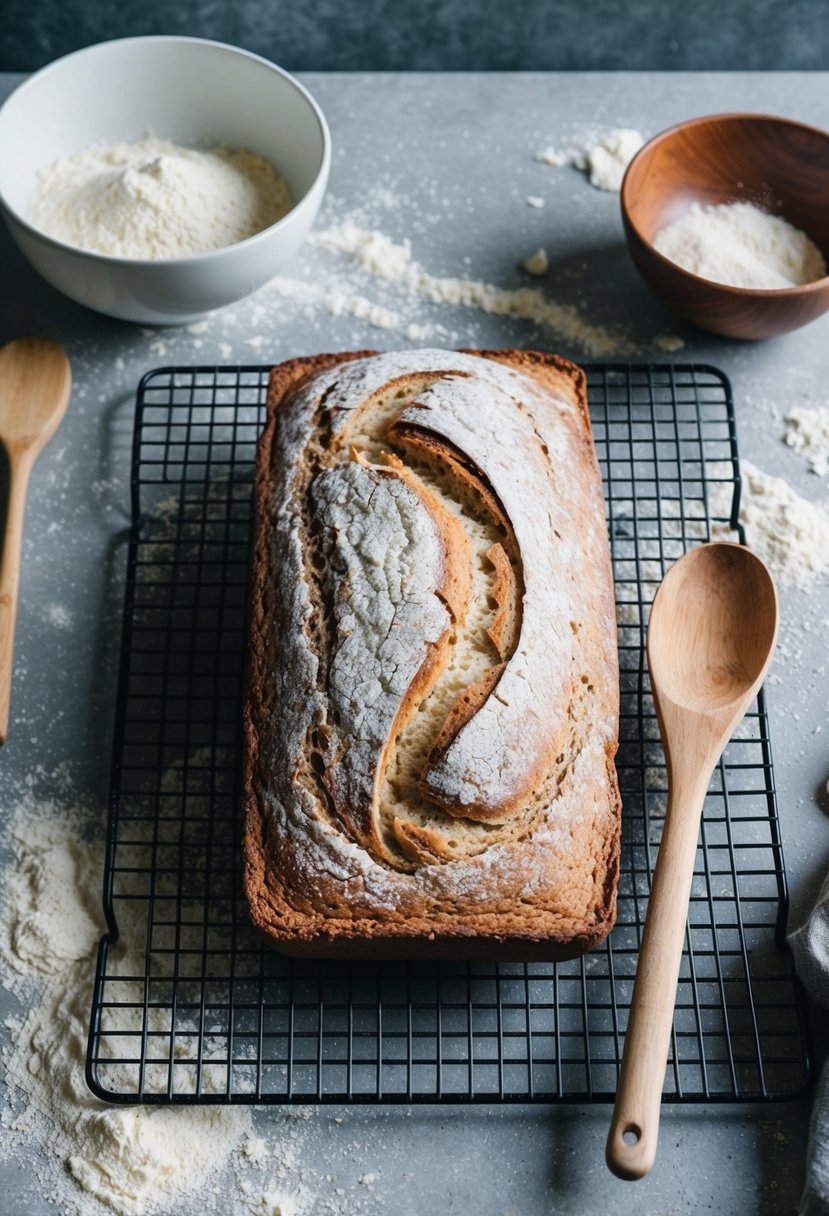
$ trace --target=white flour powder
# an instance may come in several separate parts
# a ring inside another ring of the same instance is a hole
[[[746,201],[704,207],[694,203],[689,213],[661,230],[654,241],[655,248],[668,259],[694,274],[712,281],[737,287],[770,290],[786,288],[812,281],[826,274],[826,266],[821,252],[805,234],[780,217],[769,214]]]
[[[787,430],[784,438],[787,445],[793,449],[807,461],[812,472],[822,477],[829,473],[829,408],[823,407],[814,408],[794,407],[786,417]]]
[[[569,163],[583,172],[595,188],[610,192],[616,192],[620,190],[625,171],[632,158],[644,144],[644,139],[639,131],[628,128],[617,128],[602,136],[586,139],[579,146],[560,151],[548,146],[537,153],[536,159],[555,168]]]
[[[249,151],[231,151],[221,148],[204,151],[186,148],[152,136],[135,143],[92,147],[70,157],[60,158],[40,173],[29,206],[30,223],[55,238],[78,247],[124,258],[161,259],[190,255],[231,245],[266,228],[291,210],[292,202],[287,186],[270,163]]]
[[[740,522],[744,525],[748,544],[761,556],[782,586],[807,588],[819,578],[829,573],[829,511],[799,496],[785,480],[766,474],[744,459],[740,464],[743,478],[740,509]],[[714,485],[710,494],[711,514],[727,516],[730,509],[731,487]],[[732,539],[733,535],[726,525],[715,525],[715,538]]]
[[[96,944],[100,931],[99,900],[102,852],[81,838],[72,812],[50,801],[38,803],[28,796],[18,805],[11,840],[16,856],[5,892],[0,929],[5,986],[21,993],[30,1012],[16,1028],[14,1051],[5,1062],[14,1116],[5,1118],[3,1150],[14,1153],[15,1144],[40,1144],[45,1152],[43,1183],[55,1188],[63,1211],[98,1212],[101,1205],[128,1216],[161,1211],[170,1199],[201,1189],[211,1174],[223,1167],[249,1128],[249,1113],[220,1107],[186,1109],[106,1106],[93,1097],[85,1083],[84,1066]]]
[[[612,131],[597,142],[587,145],[573,163],[587,173],[591,185],[604,191],[619,191],[628,165],[644,143],[643,137],[637,130],[623,128]]]
[[[386,281],[399,284],[411,295],[427,301],[475,309],[491,314],[525,319],[555,332],[560,338],[577,343],[591,354],[632,353],[632,342],[619,332],[587,322],[577,308],[551,300],[536,287],[505,289],[478,280],[436,276],[429,273],[413,260],[409,242],[396,243],[380,232],[363,229],[347,220],[339,226],[322,231],[311,238],[315,244],[347,254],[360,271]]]
[[[0,940],[3,960],[19,977],[36,973],[48,975],[89,958],[99,933],[99,899],[100,859],[67,823],[54,802],[36,804],[28,799],[23,805],[26,812],[25,831],[21,823],[12,839],[17,851],[17,864],[7,876],[3,930]]]

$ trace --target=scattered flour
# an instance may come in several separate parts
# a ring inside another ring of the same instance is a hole
[[[540,276],[545,274],[549,267],[549,260],[545,249],[541,247],[531,255],[524,259],[521,263],[524,270],[528,273],[534,276]]]
[[[392,329],[398,327],[400,320],[399,314],[381,305],[368,300],[361,296],[339,297],[332,295],[326,303],[333,315],[346,312],[358,319],[364,320],[374,328]]]
[[[569,164],[585,173],[595,188],[610,192],[619,192],[627,165],[644,144],[644,139],[639,131],[628,128],[616,128],[601,137],[594,137],[584,140],[580,145],[559,151],[552,147],[546,147],[535,155],[539,162],[555,167]]]
[[[288,187],[270,163],[249,151],[197,150],[150,136],[138,142],[96,146],[57,160],[41,172],[29,203],[29,221],[45,233],[74,246],[122,258],[162,259],[186,256],[224,247],[248,238],[282,218],[293,206]]]
[[[66,969],[90,956],[99,935],[99,917],[100,859],[79,836],[55,802],[36,803],[28,796],[19,805],[11,836],[18,862],[7,874],[0,951],[4,963],[16,976],[49,975],[56,969]]]
[[[271,288],[281,296],[308,305],[322,307],[333,316],[350,315],[365,321],[374,328],[389,329],[399,328],[401,321],[399,314],[383,305],[356,294],[340,284],[310,283],[280,276],[272,281]]]
[[[536,155],[536,160],[552,167],[560,167],[569,163],[569,157],[567,153],[558,151],[551,146],[549,146],[539,151]]]
[[[744,459],[741,463],[742,488],[739,518],[745,528],[747,542],[764,560],[781,585],[805,589],[829,572],[829,510],[800,497],[785,480],[766,474]],[[711,514],[728,517],[730,506],[731,486],[713,485],[710,494]],[[713,528],[714,538],[731,539],[733,534],[726,524],[715,524]]]
[[[822,478],[829,473],[829,408],[823,407],[814,408],[794,407],[786,417],[787,430],[784,437],[785,443],[808,461],[811,471]]]
[[[644,144],[644,138],[637,130],[626,128],[614,129],[596,142],[586,144],[573,163],[587,174],[591,185],[598,189],[611,192],[619,192],[625,172],[630,162]]]
[[[93,1097],[84,1080],[85,1053],[96,946],[101,920],[94,906],[99,898],[102,857],[100,848],[85,841],[72,811],[54,801],[36,802],[30,794],[18,804],[10,839],[17,858],[5,890],[0,925],[4,986],[25,994],[29,1012],[18,1029],[13,1051],[5,1061],[14,1118],[5,1128],[4,1155],[18,1143],[41,1143],[64,1211],[98,1212],[101,1206],[129,1216],[159,1211],[168,1198],[198,1191],[213,1172],[222,1168],[249,1126],[249,1113],[220,1107],[187,1109],[107,1106]]]
[[[745,201],[708,206],[693,204],[689,213],[658,232],[653,245],[663,256],[692,273],[708,280],[740,288],[763,290],[781,289],[813,281],[827,274],[823,255],[807,235],[780,217],[772,215]]]
[[[478,280],[436,276],[429,273],[413,260],[410,242],[396,243],[381,232],[363,229],[349,220],[341,225],[318,232],[312,239],[316,245],[348,255],[359,270],[378,279],[399,284],[411,295],[428,301],[481,310],[486,313],[524,319],[555,332],[560,338],[574,342],[592,354],[632,353],[636,348],[626,334],[588,322],[575,306],[561,304],[548,298],[537,288],[504,289]]]
[[[480,311],[488,314],[526,320],[555,334],[558,339],[574,343],[593,356],[637,354],[640,349],[629,334],[620,328],[598,325],[588,320],[580,308],[553,300],[538,287],[504,288],[478,280],[432,275],[413,259],[409,240],[397,243],[382,232],[361,227],[350,219],[340,224],[320,231],[310,238],[312,243],[320,247],[347,255],[359,272],[402,289],[409,297],[427,302]],[[310,301],[329,298],[324,288],[299,281],[276,280],[276,289]],[[683,339],[671,334],[664,334],[646,344],[645,349],[677,350],[684,345]],[[394,329],[401,324],[396,313],[394,319]]]
[[[296,1204],[291,1197],[270,1190],[260,1194],[251,1210],[253,1216],[294,1216],[296,1209]]]
[[[102,930],[100,903],[103,834],[93,844],[85,838],[80,825],[91,813],[62,797],[36,798],[33,778],[23,792],[15,791],[9,841],[14,857],[0,901],[0,976],[4,988],[18,995],[25,1012],[5,1020],[14,1041],[3,1057],[8,1107],[2,1118],[1,1159],[33,1163],[40,1192],[65,1216],[102,1216],[106,1212],[132,1216],[198,1211],[225,1212],[216,1183],[224,1170],[235,1171],[240,1198],[234,1212],[287,1216],[313,1209],[316,1199],[297,1178],[297,1148],[304,1140],[303,1121],[272,1118],[268,1142],[251,1134],[251,1112],[240,1107],[114,1107],[96,1100],[85,1084],[85,1056],[97,940]],[[130,1010],[110,1012],[108,1030],[119,1029],[118,1017],[130,1018]],[[250,1173],[267,1167],[275,1177],[251,1183]],[[108,1065],[108,1079],[118,1085],[118,1064]],[[176,1053],[189,1058],[190,1044],[180,1043]],[[136,985],[135,1001],[142,1003],[142,990]],[[133,1088],[131,1078],[124,1077],[123,1089]],[[135,962],[127,959],[127,971],[135,973]],[[59,787],[54,774],[49,786]]]
[[[46,619],[52,626],[62,629],[71,629],[73,621],[72,613],[65,605],[54,603],[47,606],[45,610]]]

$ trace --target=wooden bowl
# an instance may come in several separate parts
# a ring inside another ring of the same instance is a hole
[[[745,200],[787,220],[811,238],[829,263],[829,134],[816,128],[785,119],[755,114],[722,114],[694,119],[668,129],[644,146],[629,165],[621,190],[622,215],[631,256],[646,283],[679,315],[712,332],[742,340],[774,337],[809,323],[829,309],[829,276],[800,286],[774,290],[745,289],[723,285],[688,272],[658,253],[652,243],[659,230],[686,214],[694,203],[706,205]]]

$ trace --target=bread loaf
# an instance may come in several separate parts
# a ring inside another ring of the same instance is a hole
[[[258,450],[253,504],[249,663],[244,717],[245,887],[254,923],[285,953],[323,956],[560,959],[582,952],[603,939],[614,924],[621,810],[613,760],[617,745],[618,687],[613,589],[602,493],[580,369],[555,356],[520,351],[466,352],[428,351],[324,356],[282,364],[270,376],[267,423]]]

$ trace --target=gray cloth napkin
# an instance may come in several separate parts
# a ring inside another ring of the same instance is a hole
[[[798,974],[813,999],[824,1006],[829,1007],[829,873],[822,887],[814,908],[805,924],[789,936]],[[829,1060],[827,1060],[817,1087],[810,1125],[806,1170],[806,1181],[797,1216],[827,1216],[829,1212]]]

